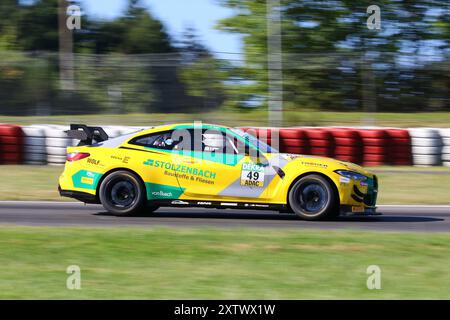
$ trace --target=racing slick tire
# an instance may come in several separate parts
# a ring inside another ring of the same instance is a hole
[[[107,211],[118,216],[130,216],[140,212],[143,210],[146,199],[145,187],[138,177],[129,171],[121,170],[120,171],[116,171],[108,175],[102,182],[100,186],[99,193],[100,202]],[[145,210],[149,212],[156,210],[156,208],[150,207]]]
[[[288,198],[290,207],[297,216],[305,220],[320,220],[334,217],[338,215],[337,197],[329,181],[320,175],[315,174],[311,174],[301,178],[295,182],[289,192]]]

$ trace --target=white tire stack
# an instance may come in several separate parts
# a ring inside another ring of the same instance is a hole
[[[74,140],[68,137],[65,131],[69,130],[69,126],[55,125],[35,125],[41,128],[45,131],[46,145],[47,163],[51,165],[61,165],[65,163],[67,154],[66,148],[74,145]]]
[[[412,149],[413,163],[416,166],[432,166],[441,165],[441,158],[443,143],[439,132],[437,129],[429,128],[410,128],[409,131],[411,138]]]
[[[126,126],[122,126],[117,128],[120,130],[121,134],[122,135],[131,133],[136,132],[143,129],[143,127],[138,127]]]
[[[31,126],[26,126],[21,128],[24,134],[23,140],[24,146],[24,164],[33,165],[42,165],[46,164],[47,160],[46,141],[45,134],[45,130],[42,128]]]
[[[442,165],[450,167],[450,128],[446,128],[444,129],[439,129],[439,132],[441,136],[443,142],[442,157]]]
[[[105,131],[107,134],[109,139],[111,139],[120,136],[122,133],[121,128],[117,126],[105,126],[107,127],[102,127]]]

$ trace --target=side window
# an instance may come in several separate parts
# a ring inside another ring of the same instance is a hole
[[[238,154],[239,152],[234,137],[227,135],[221,131],[211,130],[206,130],[202,135],[202,152],[210,152],[228,154]]]
[[[175,145],[171,138],[172,132],[168,131],[166,132],[162,132],[141,136],[135,138],[128,143],[147,147],[167,150],[172,150]]]

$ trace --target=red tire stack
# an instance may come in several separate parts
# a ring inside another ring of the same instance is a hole
[[[387,149],[387,160],[389,164],[396,165],[412,165],[412,155],[411,138],[408,130],[402,129],[385,129],[389,141]]]
[[[300,154],[309,154],[310,147],[308,139],[304,129],[298,128],[281,128],[279,131],[279,135],[280,143],[279,147],[281,152],[285,153]]]
[[[272,131],[276,129],[271,128],[251,127],[240,127],[239,129],[252,135],[256,137],[260,140],[270,145],[272,133]]]
[[[18,126],[5,124],[0,126],[0,164],[18,164],[22,163],[23,155],[23,134],[21,128]]]
[[[330,128],[330,131],[334,139],[335,145],[334,153],[334,157],[337,159],[354,163],[359,164],[363,163],[363,150],[362,141],[360,136],[357,130],[352,129],[348,128]]]
[[[389,140],[385,129],[359,129],[358,132],[362,140],[363,144],[363,166],[375,166],[384,165],[388,163],[388,146]]]
[[[306,136],[309,141],[309,154],[327,157],[334,157],[334,140],[332,135],[328,129],[318,128],[306,128],[304,129]]]
[[[250,127],[241,127],[240,129],[256,137],[261,141],[269,145],[270,147],[272,144],[272,138],[276,140],[277,138],[278,140],[278,128],[270,128]],[[273,146],[276,148],[279,146]]]

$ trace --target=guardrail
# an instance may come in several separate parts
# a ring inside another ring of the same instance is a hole
[[[395,165],[437,166],[441,165],[450,166],[450,129],[426,128],[411,128],[407,129],[374,127],[309,127],[275,128],[245,127],[243,129],[271,145],[273,139],[279,138],[278,146],[281,152],[290,153],[326,156],[367,166]],[[70,126],[42,124],[23,126],[5,124],[0,126],[0,164],[61,165],[65,163],[67,146],[75,145],[75,141],[67,137],[66,131]],[[134,131],[138,127],[116,126],[107,126],[103,127],[110,138]]]

